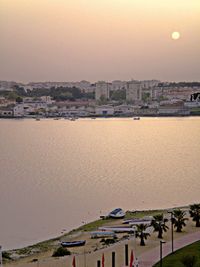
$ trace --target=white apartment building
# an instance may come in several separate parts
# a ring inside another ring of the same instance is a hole
[[[52,100],[51,96],[41,96],[40,98],[42,102],[44,102],[49,105],[50,104],[54,103],[56,101]]]
[[[16,105],[13,109],[13,113],[14,117],[23,117],[24,115],[24,104],[20,104]]]
[[[111,90],[113,91],[126,89],[127,85],[127,82],[125,81],[118,80],[114,80],[113,82],[112,80]]]
[[[100,81],[96,83],[95,94],[95,99],[96,101],[101,100],[102,97],[106,99],[106,100],[109,99],[110,91],[110,87],[109,83],[102,81]]]
[[[13,91],[13,87],[18,84],[16,82],[4,81],[0,81],[0,91]]]
[[[141,84],[142,88],[149,89],[147,88],[152,88],[158,86],[158,84],[161,82],[158,80],[144,80],[140,82],[142,83]]]
[[[126,96],[126,100],[129,101],[138,102],[142,100],[142,88],[141,83],[142,82],[133,80],[129,82],[127,82]]]

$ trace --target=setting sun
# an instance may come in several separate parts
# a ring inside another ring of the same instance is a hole
[[[171,35],[171,36],[173,40],[177,40],[180,39],[180,33],[178,32],[173,32]]]

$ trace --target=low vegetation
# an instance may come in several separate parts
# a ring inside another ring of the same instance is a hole
[[[71,255],[71,252],[65,248],[61,247],[60,247],[56,249],[53,253],[52,257],[60,257],[68,255]]]
[[[80,227],[69,232],[59,237],[38,243],[34,245],[19,249],[3,252],[3,258],[5,262],[35,255],[49,251],[49,252],[55,250],[54,253],[56,253],[59,241],[64,238],[73,237],[74,233],[76,235],[82,232],[88,232],[96,230],[102,226],[111,224],[116,222],[118,220],[106,217],[101,218],[101,219],[85,224]],[[147,210],[145,211],[126,211],[125,219],[137,218],[141,218],[147,216],[153,216],[152,226],[154,227],[155,232],[158,232],[158,238],[162,238],[164,233],[169,229],[166,225],[167,219],[164,218],[164,214],[166,214],[166,210]],[[181,232],[187,221],[186,214],[182,207],[181,209],[175,209],[173,212],[173,222],[174,228],[177,232]],[[150,235],[146,230],[149,226],[144,224],[137,226],[137,230],[136,237],[140,238],[140,245],[145,247],[145,241]],[[190,206],[190,215],[195,222],[197,227],[199,227],[200,213],[200,204],[194,204]],[[109,245],[118,241],[114,239],[108,238],[103,240],[104,245]],[[62,252],[60,247],[58,253],[67,253],[65,248]],[[70,255],[66,254],[64,255]]]
[[[198,241],[177,251],[173,254],[171,254],[163,259],[163,267],[199,267],[200,265],[200,241]],[[153,267],[160,267],[160,263],[159,262]]]
[[[108,238],[104,239],[104,238],[100,240],[102,241],[99,241],[105,245],[110,245],[115,243],[116,241],[117,243],[117,238]]]

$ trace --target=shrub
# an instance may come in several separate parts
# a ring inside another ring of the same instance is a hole
[[[11,257],[9,252],[3,251],[2,253],[2,257],[5,259],[11,260]]]
[[[30,261],[32,262],[38,262],[38,260],[39,259],[35,258]]]
[[[188,254],[188,255],[183,256],[183,259],[182,257],[181,261],[185,267],[194,267],[195,264],[197,260],[197,257],[193,255]]]
[[[59,248],[55,250],[52,256],[53,257],[60,257],[64,256],[72,254],[71,253],[71,252],[65,248],[61,247],[59,247]]]
[[[116,239],[115,238],[111,239],[109,238],[107,239],[103,239],[105,240],[100,242],[102,242],[106,245],[114,244],[116,241]]]

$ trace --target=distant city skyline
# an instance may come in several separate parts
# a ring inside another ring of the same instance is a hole
[[[166,1],[154,0],[92,0],[39,0],[14,0],[0,0],[0,32],[1,36],[0,49],[0,80],[14,81],[23,83],[34,82],[58,82],[86,80],[93,83],[102,80],[106,81],[121,80],[150,80],[154,79],[164,81],[200,81],[200,75],[200,37],[199,33],[200,23],[200,0],[170,0]]]

